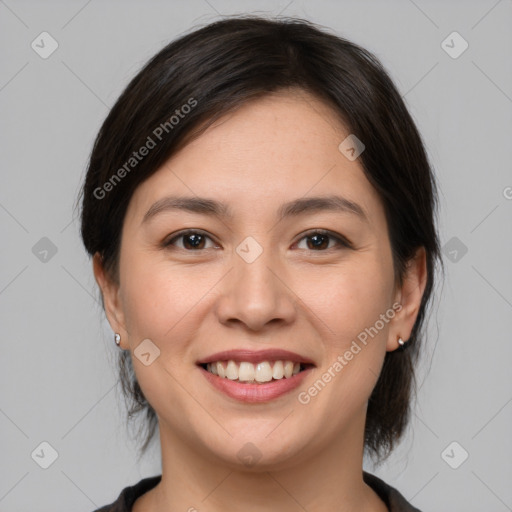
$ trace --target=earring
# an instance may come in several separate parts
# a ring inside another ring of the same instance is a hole
[[[119,333],[115,333],[115,335],[114,339],[117,346],[119,346],[121,341],[121,337]]]
[[[400,337],[398,339],[398,343],[402,348],[405,344],[405,341]]]

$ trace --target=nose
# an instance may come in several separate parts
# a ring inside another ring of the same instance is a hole
[[[287,279],[287,275],[282,263],[273,258],[269,249],[265,249],[258,258],[250,263],[246,261],[235,252],[232,259],[233,267],[221,284],[221,291],[217,301],[216,311],[220,322],[226,325],[243,325],[245,329],[252,331],[265,331],[273,325],[287,325],[293,322],[296,314],[296,300],[295,295]]]

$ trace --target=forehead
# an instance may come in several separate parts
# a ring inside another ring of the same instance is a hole
[[[350,133],[333,109],[317,98],[303,91],[288,91],[271,94],[248,103],[225,115],[169,159],[159,170],[137,188],[130,204],[129,213],[140,220],[153,203],[169,194],[215,198],[231,206],[230,211],[249,211],[254,214],[254,208],[265,208],[277,211],[281,204],[301,197],[338,194],[361,205],[370,218],[384,215],[379,196],[368,181],[358,159],[351,161],[337,148]]]

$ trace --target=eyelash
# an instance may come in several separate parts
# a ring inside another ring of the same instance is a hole
[[[306,238],[309,238],[315,235],[322,235],[330,238],[334,240],[338,243],[338,248],[333,247],[316,251],[311,249],[312,252],[325,252],[334,249],[349,248],[353,248],[352,244],[345,238],[327,230],[321,229],[314,229],[316,230],[311,230],[302,235],[302,236],[297,243]],[[180,232],[162,244],[164,248],[171,248],[175,241],[188,235],[195,234],[201,235],[213,241],[211,237],[201,230],[190,229]],[[200,252],[207,249],[201,249],[193,250],[178,248],[187,252]]]

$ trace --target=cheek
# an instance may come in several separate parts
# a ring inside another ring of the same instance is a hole
[[[130,265],[126,267],[125,275],[121,275],[123,303],[123,307],[132,350],[143,340],[147,338],[153,341],[159,348],[162,356],[160,363],[165,362],[166,367],[174,371],[181,371],[177,362],[190,359],[190,341],[197,333],[207,313],[213,306],[211,295],[222,274],[214,272],[205,273],[204,268],[173,264],[160,258],[152,258],[142,253],[140,257],[131,257]]]
[[[325,323],[324,330],[328,330],[341,349],[361,332],[375,324],[391,305],[389,301],[392,294],[392,269],[383,261],[368,257],[352,264],[339,267],[328,272],[318,273],[307,281],[309,291],[302,287],[301,297],[306,297],[304,301],[318,316]]]
[[[331,389],[331,400],[349,408],[357,408],[368,399],[376,383],[386,352],[386,343],[390,322],[394,315],[390,301],[393,288],[393,273],[390,259],[384,257],[379,258],[371,255],[363,264],[363,260],[345,272],[341,272],[328,291],[331,301],[325,301],[326,322],[336,334],[332,338],[333,342],[329,349],[327,368],[331,367],[331,372],[338,376],[333,379],[336,383]]]
[[[193,278],[184,278],[188,271],[171,265],[159,258],[155,258],[142,252],[138,253],[134,250],[125,262],[124,273],[121,277],[123,301],[127,324],[131,325],[133,331],[151,339],[150,333],[159,340],[179,319],[183,317],[191,307],[190,302],[199,291],[197,287],[200,282]]]
[[[303,399],[315,403],[318,411],[325,411],[317,417],[328,415],[333,419],[331,428],[335,430],[348,418],[353,417],[364,407],[376,384],[386,353],[386,342],[391,318],[389,302],[391,279],[378,265],[368,265],[363,268],[354,268],[349,272],[341,272],[324,287],[324,294],[316,294],[317,301],[309,306],[321,320],[322,329],[325,352],[321,372],[310,388],[304,389]],[[383,322],[381,314],[388,320]]]
[[[186,278],[187,272],[182,269],[173,268],[169,264],[165,265],[146,256],[138,258],[132,256],[128,265],[125,266],[124,273],[121,277],[123,304],[135,374],[145,396],[156,411],[164,411],[171,395],[175,401],[180,395],[180,387],[174,377],[184,369],[182,363],[187,357],[188,341],[194,328],[194,306],[205,292],[196,287],[190,288],[190,280]],[[137,360],[136,349],[145,338],[150,340],[159,348],[160,354],[150,365],[146,366]],[[193,278],[192,284],[197,283]]]

